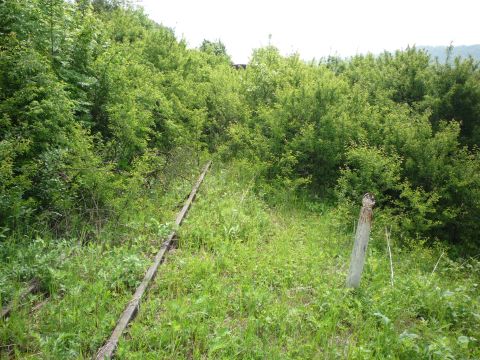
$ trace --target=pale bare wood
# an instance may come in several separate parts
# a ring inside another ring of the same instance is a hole
[[[394,273],[392,256],[390,243],[391,229],[389,232],[386,226],[385,228],[385,232],[386,236],[387,244],[389,255],[390,264],[391,274],[391,285],[393,288],[394,284]]]
[[[96,355],[97,360],[109,359],[113,356],[118,344],[120,338],[130,322],[135,316],[139,309],[140,302],[150,282],[155,276],[159,266],[163,262],[165,254],[172,244],[176,235],[176,230],[173,230],[164,242],[156,255],[152,264],[145,275],[141,283],[136,290],[133,296],[120,317],[110,337],[107,341],[98,351]],[[210,160],[205,166],[183,207],[176,217],[175,224],[177,227],[181,225],[184,219],[209,168],[211,164]]]
[[[373,207],[375,204],[375,200],[373,194],[366,193],[363,197],[362,204],[356,232],[355,240],[351,257],[349,272],[346,283],[347,287],[357,288],[359,285],[364,265],[365,259],[370,233],[373,216]]]

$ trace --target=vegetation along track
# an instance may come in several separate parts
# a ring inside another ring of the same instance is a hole
[[[174,227],[173,220],[190,192],[198,174],[196,164],[189,164],[186,171],[181,162],[168,176],[168,187],[163,183],[149,190],[150,201],[146,202],[144,197],[140,197],[139,204],[130,202],[124,217],[114,225],[119,228],[114,232],[110,230],[102,232],[95,241],[85,242],[80,238],[50,239],[47,234],[35,234],[30,245],[21,247],[17,242],[4,242],[0,248],[2,263],[0,269],[0,283],[2,294],[10,295],[3,300],[0,322],[0,359],[21,358],[59,359],[76,358],[92,358],[111,333],[118,318],[145,274],[146,270],[165,239]],[[36,281],[29,282],[32,277]]]
[[[255,175],[248,167],[237,164],[226,169],[216,168],[211,171],[202,188],[202,192],[187,220],[179,230],[178,247],[167,258],[161,275],[156,278],[137,318],[119,343],[116,356],[121,359],[369,359],[477,358],[480,353],[475,343],[479,328],[476,318],[479,310],[477,285],[479,278],[477,271],[469,272],[465,266],[454,262],[443,262],[432,275],[442,249],[430,249],[414,244],[409,251],[401,251],[393,237],[393,265],[395,269],[395,286],[390,283],[390,265],[383,231],[373,231],[361,288],[355,291],[344,288],[352,242],[352,228],[346,226],[343,210],[293,195],[282,194],[280,198],[263,197],[260,190],[249,187]]]
[[[400,51],[306,61],[297,53],[285,56],[272,44],[253,50],[248,65],[235,68],[224,44],[206,39],[196,50],[170,28],[157,23],[131,1],[109,0],[11,0],[0,5],[0,273],[0,359],[92,359],[104,344],[169,233],[174,221],[206,158],[217,158],[187,219],[178,231],[178,248],[169,252],[155,281],[142,299],[142,310],[116,348],[118,358],[203,359],[300,359],[322,358],[480,359],[480,121],[480,62],[470,57],[438,61],[420,48],[410,47]],[[376,210],[360,287],[354,291],[344,288],[352,244],[352,224],[358,217],[359,199],[367,192],[375,194]],[[38,290],[28,282],[38,280]]]
[[[140,302],[151,281],[155,276],[160,265],[163,261],[166,253],[171,246],[176,235],[176,230],[174,229],[168,236],[162,245],[155,257],[153,263],[148,270],[143,280],[136,290],[133,296],[118,321],[109,339],[102,348],[100,348],[96,356],[96,359],[112,358],[120,338],[130,322],[135,316],[139,308]],[[182,223],[186,215],[211,164],[210,160],[205,166],[201,174],[193,188],[183,207],[176,217],[175,226],[179,227]]]
[[[395,272],[395,283],[391,283],[390,263],[381,218],[374,219],[368,255],[360,288],[354,291],[344,288],[352,244],[352,226],[346,226],[352,217],[341,208],[287,191],[266,193],[255,181],[257,172],[249,163],[242,161],[210,168],[194,206],[178,231],[178,246],[164,258],[162,269],[143,296],[141,310],[128,329],[125,322],[116,327],[117,340],[110,338],[99,357],[112,355],[118,339],[115,357],[121,359],[376,359],[440,359],[451,358],[474,359],[480,356],[477,340],[480,332],[478,290],[480,266],[475,259],[459,263],[442,256],[444,248],[427,247],[417,242],[400,246],[398,237],[393,231],[391,240],[392,262]],[[100,251],[98,246],[77,248],[78,256],[68,257],[64,267],[53,272],[57,289],[51,293],[51,300],[39,311],[29,315],[28,307],[15,308],[1,326],[3,344],[1,358],[77,359],[94,357],[111,334],[122,312],[135,315],[140,295],[129,302],[154,253],[158,253],[158,237],[148,240],[150,247],[135,248],[136,238],[130,239],[131,245]],[[161,214],[165,207],[159,207],[159,220],[163,222],[172,217],[172,213]],[[189,180],[177,194],[175,204],[191,185]],[[145,258],[136,257],[135,253],[149,253]],[[164,242],[160,250],[163,255],[168,247]],[[191,193],[186,206],[194,199]],[[124,328],[128,333],[121,338]],[[185,205],[180,214],[186,214]],[[179,214],[176,225],[182,221]]]

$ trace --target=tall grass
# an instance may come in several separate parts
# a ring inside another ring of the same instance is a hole
[[[476,358],[480,356],[478,344],[480,329],[478,284],[480,277],[480,264],[474,260],[461,263],[446,259],[431,273],[442,250],[418,244],[401,248],[393,242],[393,260],[395,268],[395,286],[390,285],[390,266],[385,239],[374,232],[361,287],[358,291],[348,291],[344,286],[352,243],[351,220],[338,217],[341,212],[299,200],[288,204],[272,203],[262,198],[254,191],[248,191],[248,169],[235,167],[227,171],[219,169],[210,175],[187,221],[181,230],[179,248],[169,258],[129,334],[121,343],[118,354],[123,359],[243,358],[248,359],[401,358],[405,359],[420,358]]]
[[[154,255],[169,231],[175,215],[185,196],[189,193],[198,169],[192,164],[184,168],[179,163],[176,170],[169,174],[162,174],[149,188],[147,193],[137,197],[129,193],[123,194],[125,198],[132,197],[119,216],[107,217],[98,232],[92,236],[88,229],[77,231],[78,237],[58,238],[47,228],[43,231],[36,231],[21,237],[10,237],[0,241],[0,294],[2,306],[13,301],[15,306],[9,317],[0,321],[0,357],[58,359],[90,357],[109,335],[115,322],[135,288],[141,280]],[[40,282],[40,290],[22,300],[18,296],[31,278]],[[90,234],[87,238],[81,234]]]
[[[351,291],[344,286],[353,239],[354,222],[343,209],[293,194],[268,196],[251,185],[256,171],[246,163],[238,162],[225,168],[217,163],[208,175],[186,220],[180,229],[178,249],[170,252],[128,333],[121,341],[117,355],[121,359],[320,359],[341,358],[364,359],[417,359],[479,358],[480,308],[479,296],[480,264],[476,259],[453,261],[446,254],[438,261],[445,248],[427,247],[418,241],[398,238],[393,230],[391,241],[395,281],[392,285],[382,216],[375,219],[367,261],[359,290]],[[156,220],[135,222],[133,213],[128,240],[103,246],[95,242],[71,247],[61,241],[50,241],[39,238],[24,254],[26,274],[15,278],[14,271],[22,262],[20,252],[11,251],[2,273],[2,283],[19,285],[23,278],[43,272],[49,300],[39,310],[34,307],[42,301],[42,293],[33,295],[16,307],[10,318],[0,321],[1,357],[55,359],[90,358],[108,336],[158,246],[178,203],[191,185],[183,180],[162,197]],[[55,262],[64,254],[64,260]]]

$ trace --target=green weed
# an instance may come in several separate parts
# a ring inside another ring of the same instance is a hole
[[[128,335],[120,344],[117,356],[124,359],[184,359],[193,358],[300,359],[351,358],[355,359],[474,358],[479,357],[478,342],[480,332],[478,290],[480,263],[472,260],[463,265],[445,258],[432,275],[432,270],[439,257],[439,251],[418,245],[408,250],[394,247],[395,286],[390,285],[390,272],[384,238],[372,238],[372,244],[360,289],[356,291],[346,290],[344,285],[352,243],[352,234],[338,227],[338,212],[313,206],[268,204],[252,191],[245,192],[247,182],[240,181],[236,170],[218,170],[210,174],[187,221],[180,231],[179,249],[170,255]]]

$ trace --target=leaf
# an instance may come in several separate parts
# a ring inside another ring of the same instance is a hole
[[[415,339],[420,338],[420,336],[414,333],[408,333],[406,330],[399,336],[400,340],[411,339]]]
[[[379,317],[384,324],[387,325],[388,325],[391,321],[388,317],[384,315],[379,312],[376,312],[372,315]]]
[[[468,344],[469,342],[469,337],[465,336],[464,337],[463,335],[458,337],[457,342],[460,344]]]

